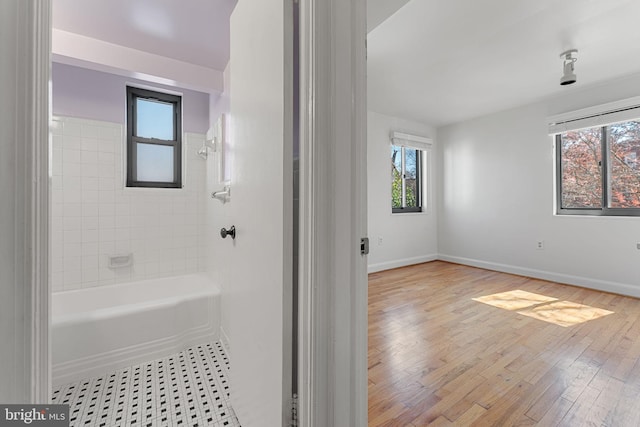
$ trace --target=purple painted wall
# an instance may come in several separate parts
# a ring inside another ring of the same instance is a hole
[[[206,133],[209,127],[209,94],[176,87],[164,86],[113,74],[91,70],[59,63],[52,63],[52,102],[54,115],[90,119],[125,124],[126,90],[126,84],[138,84],[150,87],[157,87],[158,91],[167,90],[183,93],[183,128],[185,132],[200,133]]]

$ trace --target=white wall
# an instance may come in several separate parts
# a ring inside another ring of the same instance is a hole
[[[53,122],[52,151],[52,218],[51,239],[52,291],[69,290],[149,278],[191,273],[205,269],[205,238],[201,231],[204,225],[204,215],[206,162],[196,155],[204,140],[204,135],[186,133],[183,140],[184,189],[153,189],[125,188],[123,168],[126,142],[123,126],[116,123],[65,117],[55,117]],[[108,256],[130,253],[133,257],[133,266],[115,269],[108,268]]]
[[[631,77],[585,89],[571,88],[564,96],[438,129],[440,181],[438,236],[440,258],[447,260],[632,295],[640,297],[640,250],[636,249],[636,242],[640,242],[640,218],[554,216],[554,185],[553,140],[547,133],[546,116],[640,95],[640,75]],[[544,250],[535,249],[537,240],[544,240]]]
[[[370,239],[369,270],[371,272],[428,261],[436,259],[438,251],[437,232],[436,198],[435,193],[437,186],[435,169],[437,161],[436,155],[438,143],[435,139],[435,130],[430,126],[369,111],[368,116],[368,151],[367,155],[368,177],[368,234]],[[427,179],[427,209],[422,213],[391,214],[390,144],[390,134],[394,130],[432,138],[434,142]],[[382,244],[378,243],[382,237]]]

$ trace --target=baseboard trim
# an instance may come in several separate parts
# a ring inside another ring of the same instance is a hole
[[[381,263],[372,264],[368,265],[368,273],[372,273],[401,267],[423,263],[433,261],[438,259],[438,254],[430,254],[421,256],[402,259],[395,260]]]
[[[607,281],[572,275],[504,264],[443,254],[439,254],[437,258],[438,260],[481,268],[485,269],[545,280],[565,284],[583,287],[601,291],[607,292],[640,298],[640,287],[622,283]]]

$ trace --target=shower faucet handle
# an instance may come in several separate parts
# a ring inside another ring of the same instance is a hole
[[[231,236],[232,239],[235,239],[236,235],[236,231],[235,226],[232,225],[228,230],[226,228],[222,228],[220,231],[220,234],[222,238],[226,238],[227,236]]]

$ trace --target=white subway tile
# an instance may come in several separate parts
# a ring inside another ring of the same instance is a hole
[[[60,272],[52,272],[51,277],[52,291],[55,292],[59,292],[64,290],[63,271],[58,271]]]
[[[61,271],[67,271],[80,270],[82,265],[81,256],[65,256],[63,259],[63,270]]]
[[[99,203],[99,214],[101,217],[110,216],[115,216],[115,205],[113,204]]]
[[[99,206],[98,204],[94,204],[84,203],[86,204],[82,204],[81,211],[83,217],[96,216],[96,218],[99,214]]]
[[[97,190],[83,190],[81,194],[81,197],[82,203],[93,204],[99,203],[99,193],[101,193]]]
[[[114,205],[114,213],[115,211],[115,191],[100,191],[99,193],[100,203],[103,204],[107,204]]]
[[[101,215],[99,218],[99,224],[101,229],[108,228],[115,229],[115,216],[113,215]]]
[[[81,216],[82,212],[82,205],[80,204],[64,204],[63,211],[63,215],[65,218],[68,217],[77,217]]]
[[[97,242],[83,242],[81,246],[82,254],[83,256],[92,255],[98,255],[99,253],[99,242],[95,241]]]
[[[82,138],[78,136],[65,135],[63,138],[63,142],[64,150],[81,150],[82,148]]]
[[[115,224],[116,228],[122,228],[126,227],[126,228],[130,227],[131,223],[131,217],[129,216],[120,215],[120,216],[116,215],[115,220]]]
[[[54,272],[60,272],[64,271],[64,267],[63,258],[62,254],[54,254],[51,258],[51,271]]]
[[[97,162],[101,164],[111,165],[115,165],[115,155],[114,153],[106,152],[99,152],[97,158]]]
[[[80,192],[81,190],[82,180],[77,177],[63,176],[62,179],[62,188],[63,192]]]
[[[116,189],[115,184],[115,179],[113,178],[106,178],[102,177],[104,178],[99,178],[99,189],[102,191],[113,191]]]
[[[100,254],[104,256],[105,257],[109,255],[113,255],[115,252],[115,242],[113,241],[102,241],[102,239],[99,243]],[[106,257],[105,260],[105,266],[107,265],[106,262]]]
[[[94,151],[81,151],[81,161],[82,163],[91,165],[95,167],[98,163],[98,153]]]
[[[80,163],[66,163],[63,165],[63,169],[62,174],[66,177],[82,177],[82,173],[83,171],[82,166],[84,166]]]
[[[81,217],[77,216],[65,216],[67,215],[63,216],[63,230],[66,231],[71,230],[75,230],[80,231],[82,227],[81,222]]]
[[[63,215],[64,209],[63,210],[64,206],[63,203],[58,203],[52,196],[51,213],[52,217],[60,217],[60,219]]]
[[[64,126],[64,133],[65,135],[81,137],[82,135],[82,128],[80,124],[79,123],[72,120],[66,120]]]
[[[71,163],[81,163],[82,159],[82,154],[81,156],[82,151],[78,150],[74,150],[66,149],[62,151],[62,161],[64,164]]]
[[[115,178],[115,169],[113,164],[99,164],[97,169],[98,173],[98,176],[102,178]]]
[[[82,279],[81,270],[72,270],[63,272],[63,282],[64,290],[72,290],[79,289],[81,284]]]
[[[81,245],[78,241],[78,243],[72,242],[74,243],[66,243],[66,241],[63,245],[63,256],[66,263],[66,259],[74,257],[78,257],[81,256]],[[65,266],[65,270],[67,269]]]
[[[99,267],[99,259],[98,255],[84,255],[86,256],[82,256],[82,269],[85,270],[92,269],[96,269],[96,271]]]
[[[99,175],[99,171],[96,164],[84,163],[82,164],[81,165],[81,175],[83,178],[90,177],[98,177]]]
[[[131,252],[130,244],[130,240],[121,240],[115,242],[115,253],[120,254],[127,254]]]
[[[109,139],[110,140],[100,140],[98,144],[98,151],[101,152],[106,152],[115,153],[115,143],[113,140]]]
[[[99,238],[100,242],[115,241],[115,228],[101,228],[99,231]]]
[[[83,269],[82,272],[82,277],[83,287],[85,287],[87,283],[92,282],[97,282],[99,279],[99,275],[97,267],[96,269]]]
[[[113,281],[115,277],[115,274],[113,270],[105,267],[106,268],[100,268],[99,271],[99,279],[100,281],[109,280]]]
[[[100,241],[100,230],[98,229],[85,229],[87,230],[82,230],[81,244],[82,243],[96,243]]]
[[[81,146],[81,150],[84,152],[93,152],[93,153],[97,152],[98,146],[98,140],[94,138],[83,138],[82,141]]]
[[[84,138],[97,138],[98,136],[98,132],[99,128],[93,125],[87,124],[82,124],[81,127],[81,136]]]
[[[128,226],[127,228],[116,228],[115,231],[115,238],[116,242],[122,241],[126,241],[128,242],[130,238],[130,234]]]
[[[65,244],[77,243],[81,243],[82,239],[82,234],[81,230],[77,229],[73,229],[75,230],[65,230],[63,234],[63,240]]]

